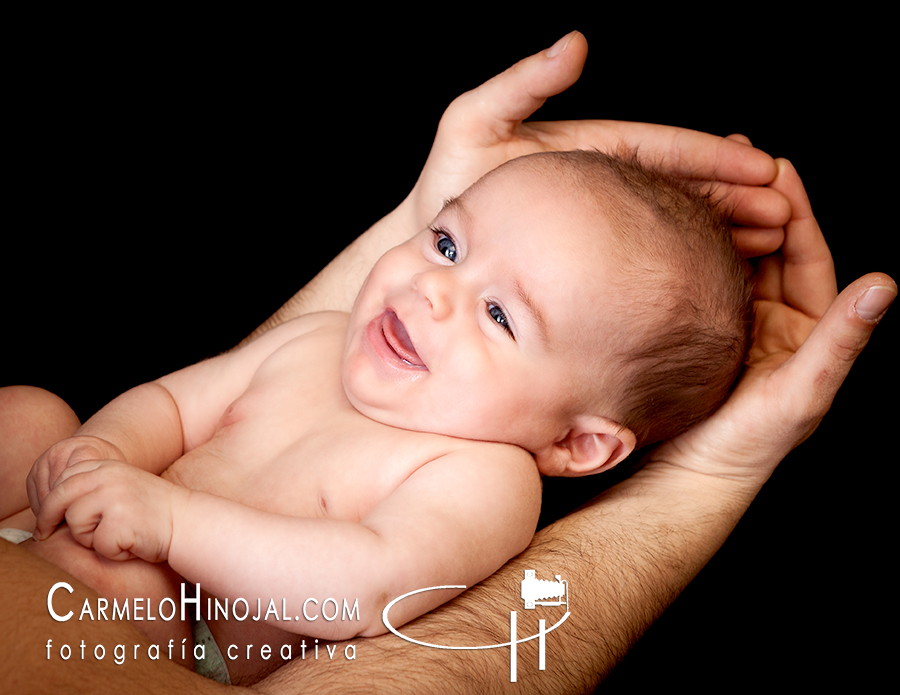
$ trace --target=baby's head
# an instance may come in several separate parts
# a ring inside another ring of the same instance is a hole
[[[430,228],[385,254],[367,279],[351,316],[343,373],[345,393],[360,412],[389,425],[459,437],[516,444],[532,452],[543,474],[580,475],[608,469],[637,447],[673,436],[710,414],[727,395],[743,365],[752,317],[747,274],[732,245],[725,219],[705,197],[690,186],[639,165],[634,156],[614,157],[595,152],[580,151],[526,156],[498,167],[445,206]]]

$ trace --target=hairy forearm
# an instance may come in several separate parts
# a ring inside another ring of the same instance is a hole
[[[307,692],[368,693],[376,682],[379,693],[517,692],[566,693],[590,691],[703,566],[729,534],[753,497],[754,489],[736,489],[725,482],[708,486],[682,484],[667,471],[648,469],[619,484],[589,505],[539,532],[528,549],[493,576],[450,603],[401,629],[407,636],[430,643],[448,645],[485,645],[509,641],[509,610],[516,610],[525,623],[519,591],[524,569],[534,569],[541,579],[559,574],[569,582],[571,617],[547,639],[547,671],[537,671],[537,641],[518,644],[517,684],[509,683],[509,649],[451,651],[413,645],[390,634],[356,643],[356,660],[331,660],[326,668],[316,668],[318,662],[295,659],[257,687],[262,692],[277,694]],[[58,580],[67,580],[76,588],[71,600],[76,612],[85,597],[97,595],[59,570],[20,548],[0,541],[0,573],[5,591],[17,600],[4,602],[0,623],[6,636],[2,650],[4,681],[15,687],[31,682],[40,663],[40,690],[47,692],[83,683],[89,692],[123,692],[140,682],[146,692],[217,691],[218,686],[164,660],[128,659],[122,667],[110,659],[46,660],[45,643],[78,645],[86,634],[93,644],[143,644],[137,655],[146,655],[146,644],[129,623],[110,621],[91,622],[89,634],[78,621],[55,623],[46,612],[46,591]],[[534,634],[523,626],[519,635]],[[683,519],[675,526],[670,518]]]
[[[248,341],[290,319],[309,313],[332,310],[349,311],[362,284],[375,262],[384,252],[406,240],[418,231],[409,201],[404,202],[374,225],[345,249],[243,342]]]
[[[440,645],[485,645],[509,642],[509,610],[516,610],[520,621],[519,637],[536,633],[525,621],[546,617],[548,626],[562,616],[547,609],[545,615],[523,610],[519,595],[524,569],[534,569],[538,578],[551,578],[558,573],[570,587],[570,618],[547,638],[547,671],[538,671],[536,639],[518,645],[517,683],[510,684],[510,649],[470,650],[443,650],[414,645],[389,634],[358,645],[356,661],[330,664],[329,670],[307,671],[302,664],[290,664],[260,686],[271,693],[291,693],[314,687],[319,692],[364,692],[376,681],[380,692],[473,692],[564,693],[591,691],[709,560],[734,527],[755,493],[717,480],[678,481],[678,474],[651,470],[642,471],[613,488],[592,503],[538,533],[530,547],[493,576],[452,602],[404,627],[401,632],[414,639]]]
[[[116,620],[81,621],[77,619],[85,599],[96,606],[97,594],[63,571],[19,546],[0,541],[0,582],[7,597],[0,606],[0,687],[4,692],[27,693],[46,693],[57,692],[119,695],[137,690],[144,693],[190,692],[194,693],[221,692],[219,685],[196,675],[168,659],[165,648],[160,649],[160,659],[151,659],[148,653],[149,643],[129,622]],[[57,581],[67,582],[73,589],[72,594],[60,589],[54,595],[54,608],[61,614],[74,610],[73,618],[62,623],[52,619],[47,608],[47,594]],[[123,645],[125,659],[117,665],[113,652],[118,645]],[[66,661],[59,651],[67,644],[71,655]],[[103,646],[105,658],[94,658],[99,644]],[[80,658],[82,642],[85,646],[85,658]]]

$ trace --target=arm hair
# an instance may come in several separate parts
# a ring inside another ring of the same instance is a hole
[[[444,645],[485,645],[509,641],[509,610],[517,610],[521,621],[526,617],[518,598],[524,569],[534,569],[540,578],[560,574],[571,586],[570,618],[547,638],[547,670],[538,672],[536,639],[518,645],[517,683],[509,683],[509,648],[482,650],[443,650],[414,645],[390,634],[356,643],[357,660],[332,660],[326,669],[295,660],[258,685],[263,692],[276,694],[314,691],[322,693],[368,693],[375,684],[379,693],[561,693],[592,692],[718,549],[753,498],[753,491],[726,487],[730,483],[699,478],[689,495],[654,483],[655,470],[642,470],[582,508],[539,532],[529,548],[497,573],[451,602],[404,627],[402,633],[420,641]],[[521,627],[519,637],[533,633]],[[671,519],[691,520],[673,525]]]

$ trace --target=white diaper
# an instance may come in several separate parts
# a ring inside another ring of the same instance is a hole
[[[230,679],[225,661],[205,621],[201,619],[193,624],[193,640],[195,645],[204,644],[206,658],[202,660],[195,660],[195,671],[199,674],[216,681],[230,685]],[[0,538],[16,545],[33,538],[33,533],[24,530],[12,528],[0,528]]]
[[[33,534],[30,532],[19,529],[11,528],[0,528],[0,538],[14,544],[19,544],[32,538]]]
[[[192,628],[194,645],[203,644],[205,649],[205,660],[195,659],[195,671],[200,675],[227,685],[231,684],[226,662],[210,631],[206,622],[201,618],[194,622]]]

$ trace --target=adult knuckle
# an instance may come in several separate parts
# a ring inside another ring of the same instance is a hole
[[[867,341],[859,336],[847,335],[842,335],[837,337],[830,343],[830,352],[835,359],[844,364],[851,363],[857,358],[865,346]]]

